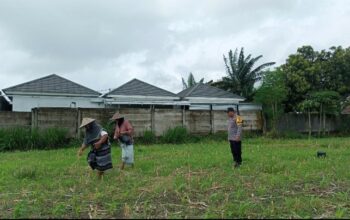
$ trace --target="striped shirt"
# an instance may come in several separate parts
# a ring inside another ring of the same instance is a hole
[[[236,140],[238,137],[239,141],[241,139],[242,129],[242,124],[237,124],[236,119],[237,119],[236,116],[232,118],[229,118],[227,122],[228,122],[228,140],[230,141]]]

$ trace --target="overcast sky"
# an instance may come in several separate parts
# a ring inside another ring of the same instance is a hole
[[[264,55],[259,63],[274,61],[278,65],[283,63],[289,55],[302,45],[310,45],[318,50],[340,45],[348,48],[350,44],[350,1],[346,0],[265,0],[128,0],[124,1],[98,0],[0,0],[0,90],[15,85],[54,73],[98,91],[117,87],[134,78],[142,80],[173,92],[179,92],[182,88],[181,77],[185,77],[192,71],[197,79],[204,77],[206,81],[219,79],[226,74],[222,57],[231,49],[245,47],[245,53],[255,56]]]

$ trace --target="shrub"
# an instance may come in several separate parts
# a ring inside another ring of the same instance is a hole
[[[16,150],[19,149],[23,150],[27,150],[31,148],[30,144],[30,129],[20,128],[18,128],[14,127],[16,128],[1,129],[0,132],[0,151]]]
[[[279,134],[280,135],[277,131],[278,130],[272,130],[267,132],[266,131],[265,137],[270,138],[279,138]]]
[[[338,133],[342,135],[349,135],[350,133],[350,116],[348,115],[341,115],[343,116],[338,118],[340,119],[337,119],[341,122],[338,122],[339,126],[338,127],[338,131],[339,129]]]
[[[256,138],[262,136],[262,132],[260,131],[243,131],[243,138]]]
[[[282,132],[282,138],[293,139],[299,139],[305,138],[309,137],[305,134],[297,131],[284,131],[286,132]]]
[[[68,144],[69,140],[67,137],[67,133],[68,133],[67,129],[59,128],[48,128],[50,129],[41,130],[39,131],[41,135],[37,136],[39,137],[39,145],[37,146],[34,145],[35,148],[44,149],[54,149],[59,148]]]
[[[0,129],[0,151],[24,150],[39,149],[53,149],[65,146],[69,143],[69,139],[67,135],[69,130],[60,128],[38,129],[34,129],[32,130],[28,128],[22,128],[18,127],[16,128]]]
[[[112,141],[114,136],[115,126],[115,122],[113,121],[109,121],[111,120],[103,122],[102,123],[102,128],[108,133],[110,141]],[[82,131],[81,133],[83,133]]]
[[[206,141],[222,141],[227,140],[227,132],[223,131],[218,131],[220,132],[217,132],[213,134],[209,134],[204,136],[202,135],[200,139]]]
[[[138,138],[138,142],[144,144],[154,144],[158,141],[157,140],[156,136],[154,132],[150,130],[146,130],[146,132],[145,130],[142,137]]]
[[[177,127],[171,128],[165,131],[161,139],[163,143],[170,143],[175,144],[184,143],[188,141],[187,139],[189,138],[188,132],[186,128],[187,127],[178,126]]]
[[[279,132],[275,130],[271,130],[273,131],[267,132],[265,136],[269,138],[277,138],[294,139],[298,139],[307,138],[307,135],[304,134],[299,132],[290,130],[291,131],[285,131]]]

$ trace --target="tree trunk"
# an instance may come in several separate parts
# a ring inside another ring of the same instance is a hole
[[[312,132],[311,121],[311,116],[310,107],[308,110],[308,119],[309,129],[309,133],[308,131],[309,135],[308,134],[310,140]]]
[[[274,112],[275,122],[275,126],[274,126],[276,130],[277,126],[277,119],[278,121],[277,116],[277,102],[275,102],[274,105],[275,107],[274,108],[275,114]]]
[[[326,133],[326,114],[324,110],[323,112],[323,135],[327,134]]]
[[[274,108],[274,104],[272,104],[272,130],[275,131],[275,119]]]
[[[321,134],[322,124],[322,103],[320,106],[320,110],[319,114],[320,112],[319,119],[319,123],[318,136],[322,135]]]
[[[267,120],[264,112],[262,110],[262,114],[261,112],[263,120],[263,134],[266,134],[267,130]]]

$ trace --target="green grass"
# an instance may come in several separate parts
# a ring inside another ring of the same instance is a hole
[[[77,148],[45,151],[9,152],[0,154],[0,218],[116,218],[255,218],[350,218],[350,138],[336,138],[280,140],[258,138],[243,140],[243,166],[238,169],[233,169],[229,147],[225,141],[220,142],[208,141],[196,144],[135,146],[135,169],[129,168],[121,172],[116,166],[120,161],[120,147],[113,146],[113,160],[115,168],[107,173],[102,181],[98,181],[94,173],[90,171],[85,161],[86,153],[79,161],[76,156]],[[318,150],[327,151],[327,157],[323,159],[315,157]]]

